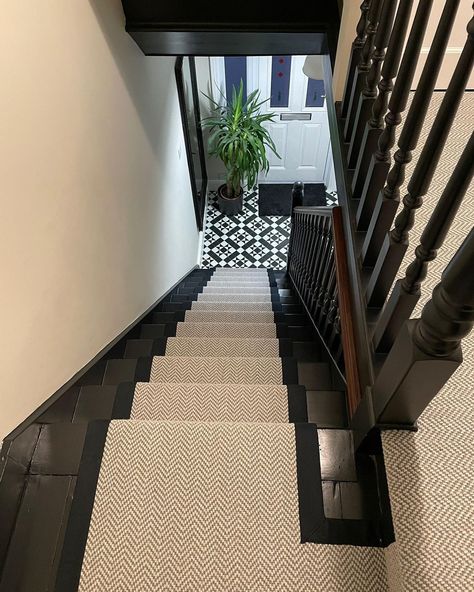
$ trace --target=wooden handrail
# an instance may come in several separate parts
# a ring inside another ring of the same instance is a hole
[[[340,207],[334,207],[332,211],[332,222],[338,292],[338,299],[344,360],[345,372],[347,387],[347,395],[350,417],[354,414],[362,398],[357,355],[353,317],[351,292],[345,239],[343,226],[342,211]]]

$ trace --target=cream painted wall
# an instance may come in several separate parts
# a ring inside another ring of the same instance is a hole
[[[342,99],[352,43],[355,37],[355,28],[360,16],[360,2],[353,0],[345,0],[343,10],[333,80],[333,89],[336,102]],[[467,0],[461,0],[446,53],[436,87],[444,90],[447,86],[467,37],[466,26],[473,14],[472,3]],[[425,61],[446,0],[434,0],[431,13],[413,86],[415,88]],[[474,71],[468,85],[468,89],[474,89]],[[412,10],[412,21],[416,11]],[[414,7],[419,5],[415,0]]]
[[[1,5],[4,25],[0,39],[0,74],[2,82],[0,97],[0,224],[2,288],[0,292],[0,439],[31,413],[197,263],[199,238],[194,217],[174,75],[174,58],[145,57],[125,32],[120,0],[47,0],[29,3],[7,0]]]

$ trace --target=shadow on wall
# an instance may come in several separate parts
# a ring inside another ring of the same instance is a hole
[[[174,57],[157,57],[149,56],[145,60],[142,52],[128,34],[124,35],[125,27],[125,18],[120,0],[88,0],[96,16],[118,70],[124,82],[150,144],[155,154],[163,154],[162,150],[166,148],[174,131],[169,124],[176,98],[176,86],[174,76]],[[170,73],[167,79],[156,76],[157,65],[161,66],[168,61],[166,71]],[[130,51],[131,40],[135,48],[134,52]],[[164,86],[168,90],[165,98],[163,91]]]

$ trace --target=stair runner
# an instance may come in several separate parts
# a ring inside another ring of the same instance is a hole
[[[209,591],[307,591],[381,592],[387,589],[384,549],[360,544],[356,528],[345,544],[332,544],[338,521],[325,519],[322,507],[317,428],[306,422],[305,387],[299,386],[295,361],[282,355],[272,305],[278,297],[270,285],[268,271],[218,268],[176,326],[176,335],[167,339],[163,355],[153,357],[149,381],[121,387],[123,420],[90,423],[56,585],[56,592]]]

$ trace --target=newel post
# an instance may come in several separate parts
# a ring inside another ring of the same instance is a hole
[[[468,335],[474,324],[474,232],[472,228],[469,234],[443,273],[441,281],[435,288],[431,299],[425,306],[419,319],[411,320],[405,323],[375,382],[373,389],[375,413],[379,424],[413,424],[462,362],[461,340]]]

